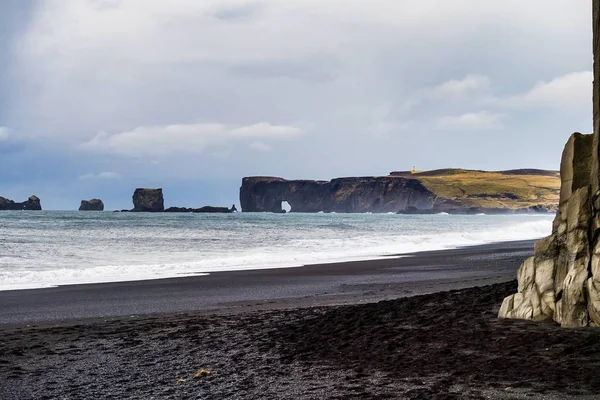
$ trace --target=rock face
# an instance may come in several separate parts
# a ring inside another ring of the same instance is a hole
[[[486,213],[491,214],[520,212],[525,213],[554,212],[558,203],[560,182],[557,171],[524,170],[491,172],[446,169],[419,173],[403,172],[393,172],[389,176],[340,178],[329,181],[297,180],[287,180],[275,177],[247,177],[243,179],[240,191],[241,208],[245,212],[283,212],[282,202],[288,202],[292,212],[389,213],[421,214],[447,212],[453,214],[467,214]]]
[[[0,210],[33,210],[38,211],[42,210],[40,199],[36,196],[32,194],[25,202],[17,203],[11,200],[7,199],[3,197],[0,197]]]
[[[103,202],[99,199],[92,199],[90,200],[82,200],[79,209],[79,211],[102,211],[104,210],[104,206]]]
[[[588,279],[588,275],[591,271],[592,247],[590,233],[593,209],[590,194],[591,190],[592,150],[593,135],[583,135],[575,132],[569,139],[564,149],[561,164],[561,191],[559,208],[553,224],[553,234],[535,244],[535,254],[524,262],[518,271],[518,293],[505,298],[498,317],[507,318],[528,319],[537,321],[554,320],[568,327],[587,326],[590,321],[587,314],[585,300],[585,288],[594,282],[593,278]]]
[[[536,243],[534,256],[526,260],[521,266],[518,273],[518,292],[504,300],[499,313],[500,318],[524,319],[537,321],[553,320],[565,327],[600,326],[600,178],[599,174],[600,146],[600,13],[600,2],[593,1],[594,83],[593,100],[594,135],[574,134],[570,137],[563,152],[561,163],[561,185],[559,209],[553,224],[552,234]]]
[[[133,201],[134,207],[132,211],[137,212],[164,212],[164,200],[162,190],[162,188],[156,189],[149,189],[139,188],[135,190],[133,197]]]
[[[398,212],[413,207],[420,210],[432,210],[436,202],[436,196],[417,180],[398,177],[378,177],[340,178],[329,181],[289,180],[273,177],[248,177],[243,179],[240,191],[240,201],[243,212],[268,212],[283,213],[282,201],[288,202],[292,212],[341,212],[345,213],[362,212]]]

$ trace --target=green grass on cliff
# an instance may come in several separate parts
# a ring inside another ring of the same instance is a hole
[[[441,197],[456,200],[468,206],[492,208],[498,207],[507,208],[521,208],[540,204],[548,206],[556,206],[559,200],[560,182],[559,173],[555,171],[529,170],[492,172],[455,169],[446,169],[435,171],[427,171],[410,174],[411,178],[418,179],[427,188]]]

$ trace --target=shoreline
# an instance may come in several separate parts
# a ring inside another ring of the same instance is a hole
[[[533,253],[534,239],[481,245],[389,256],[368,260],[308,265],[299,267],[213,272],[207,275],[132,281],[70,285],[44,288],[0,291],[0,303],[4,305],[0,315],[0,327],[19,326],[31,324],[51,324],[144,315],[184,312],[209,313],[233,313],[274,309],[362,303],[513,280],[520,262]]]
[[[497,313],[503,298],[516,290],[515,273],[522,260],[532,253],[532,240],[416,254],[410,257],[276,270],[262,270],[249,274],[227,273],[213,279],[211,286],[184,278],[132,284],[99,284],[34,291],[23,291],[12,299],[34,309],[48,318],[42,321],[0,325],[0,397],[4,400],[24,400],[44,398],[158,398],[172,400],[185,398],[274,400],[293,399],[532,399],[536,400],[595,399],[600,389],[597,363],[600,358],[600,329],[561,329],[557,324],[497,319]],[[120,315],[59,319],[62,309],[74,314],[92,304],[100,304],[96,310]],[[161,304],[156,313],[129,314],[132,298],[137,305]],[[235,293],[243,300],[224,298],[210,306],[211,295],[225,296]],[[12,305],[1,310],[3,316],[19,311]],[[306,292],[316,286],[322,291],[324,282],[330,293]],[[205,297],[205,308],[187,303]],[[118,312],[110,307],[112,298],[124,308]],[[292,287],[304,292],[304,296],[290,297]],[[193,378],[200,369],[211,371],[211,375]],[[188,304],[174,311],[168,306]],[[0,297],[3,306],[8,297]]]
[[[168,222],[157,222],[163,218],[112,218],[112,214],[102,218],[79,212],[72,212],[64,215],[82,222],[87,239],[79,239],[77,231],[70,228],[64,234],[74,240],[63,245],[60,241],[32,232],[31,245],[8,233],[9,252],[0,264],[4,272],[0,286],[0,291],[28,290],[76,285],[166,279],[228,271],[247,271],[251,269],[294,268],[305,266],[378,259],[418,252],[488,244],[505,241],[524,240],[546,236],[551,228],[551,220],[546,216],[512,217],[464,217],[442,216],[438,218],[424,218],[427,229],[419,230],[421,218],[415,216],[399,217],[399,224],[389,222],[389,218],[352,218],[340,215],[341,219],[309,217],[310,230],[317,229],[315,238],[285,227],[305,222],[303,218],[290,220],[270,215],[243,218],[233,224],[256,229],[261,223],[273,224],[276,233],[267,236],[267,242],[254,242],[254,236],[245,236],[239,231],[227,233],[227,240],[214,240],[202,233],[204,229],[219,229],[231,216],[201,222],[196,218],[167,218]],[[172,244],[167,236],[136,243],[138,231],[126,229],[130,225],[161,233],[162,224],[183,226],[187,229],[172,234],[182,238],[181,243]],[[125,228],[123,241],[103,234],[98,240],[92,240],[97,220],[112,226],[113,220],[120,221],[115,227],[118,231]],[[57,219],[50,213],[41,219],[51,229],[55,229]],[[335,237],[335,227],[348,225],[350,232],[342,238]],[[20,226],[19,218],[9,219],[9,227]],[[328,241],[317,240],[322,234],[334,240]],[[40,242],[49,245],[47,256]],[[106,246],[115,246],[112,251],[106,252]],[[377,229],[382,223],[385,233]],[[216,239],[225,237],[220,233]],[[436,228],[441,223],[445,228]],[[41,263],[39,268],[34,264]]]
[[[374,262],[392,258],[413,257],[420,254],[441,252],[483,247],[484,248],[491,248],[495,245],[503,246],[512,243],[519,244],[520,242],[527,243],[531,242],[532,249],[534,243],[543,237],[535,239],[522,239],[474,244],[464,245],[458,245],[454,247],[408,252],[404,253],[360,256],[349,257],[335,260],[317,261],[311,263],[288,265],[282,265],[262,267],[252,266],[247,268],[237,267],[233,267],[222,270],[211,271],[183,272],[173,275],[143,278],[135,279],[111,280],[91,282],[82,282],[58,284],[50,284],[47,286],[29,286],[4,288],[0,287],[0,293],[8,291],[25,291],[51,289],[66,287],[112,284],[123,284],[147,281],[167,281],[173,279],[198,278],[215,274],[230,273],[242,273],[254,271],[273,270],[279,270],[295,268],[306,268],[317,267],[321,268],[327,266],[341,264],[350,264],[364,262]]]

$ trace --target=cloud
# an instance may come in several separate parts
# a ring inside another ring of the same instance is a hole
[[[44,174],[45,181],[72,180],[94,165],[131,178],[135,176],[187,179],[203,176],[235,178],[248,174],[327,178],[343,175],[384,173],[405,158],[425,168],[459,165],[480,168],[510,169],[526,161],[539,167],[554,167],[568,132],[590,130],[590,97],[584,88],[585,108],[558,93],[554,97],[574,106],[565,113],[550,107],[539,107],[539,95],[532,95],[512,106],[501,101],[529,93],[535,82],[591,69],[590,0],[508,0],[501,2],[474,0],[374,0],[370,1],[312,0],[50,0],[11,2],[8,9],[29,7],[28,11],[0,13],[0,25],[7,31],[0,43],[0,125],[12,128],[11,137],[0,145],[0,171],[9,171],[24,182]],[[480,134],[477,148],[469,135],[451,135],[449,129],[481,130],[506,126],[501,140]],[[320,162],[307,164],[306,153]],[[50,169],[48,160],[57,160],[58,167]],[[276,151],[258,152],[272,146]]]
[[[239,5],[235,4],[227,4],[220,6],[216,7],[213,12],[213,16],[221,20],[242,20],[253,17],[256,17],[262,9],[262,5],[258,3],[248,3]]]
[[[259,141],[254,141],[256,142],[252,142],[249,146],[251,148],[258,151],[265,152],[272,151],[272,147],[264,143]]]
[[[457,116],[446,116],[439,119],[437,123],[438,128],[455,130],[466,129],[496,129],[504,127],[501,121],[502,115],[493,113],[488,111],[481,111],[476,113],[467,113]]]
[[[259,123],[254,125],[237,128],[231,130],[231,135],[235,137],[246,138],[278,138],[295,137],[304,133],[301,129],[291,126],[281,126],[271,125],[268,123]]]
[[[415,127],[414,121],[399,122],[395,121],[387,121],[383,120],[375,123],[367,129],[367,133],[376,138],[390,137],[398,133],[402,133],[406,131]]]
[[[588,108],[591,103],[593,76],[592,71],[581,71],[567,74],[556,78],[548,82],[539,82],[530,90],[524,93],[499,100],[499,104],[508,107],[541,107],[556,108],[566,110]]]
[[[9,129],[5,127],[0,126],[0,142],[8,139],[10,135],[9,133]]]
[[[459,80],[454,79],[441,84],[427,91],[425,97],[430,98],[451,98],[465,95],[470,93],[483,91],[489,89],[490,85],[490,80],[487,76],[479,75],[468,75],[464,78]]]
[[[143,126],[119,133],[111,134],[100,132],[91,140],[82,144],[80,148],[128,157],[165,157],[182,154],[200,154],[209,146],[228,144],[237,140],[254,139],[268,139],[275,140],[293,138],[301,135],[305,132],[298,128],[291,126],[274,125],[265,122],[247,126],[235,127],[217,123],[187,124]]]
[[[117,173],[111,172],[102,172],[97,174],[91,173],[86,174],[78,177],[79,180],[116,180],[121,179],[121,175]]]
[[[516,70],[518,65],[526,65],[539,76],[538,66],[551,57],[556,65],[570,57],[555,58],[558,37],[562,48],[583,47],[581,31],[588,36],[589,8],[583,0],[556,0],[551,7],[541,0],[492,2],[465,0],[442,2],[438,0],[379,0],[342,3],[338,0],[265,0],[257,1],[231,0],[145,0],[142,7],[139,1],[49,0],[37,3],[31,19],[22,25],[24,32],[12,48],[10,64],[14,69],[14,83],[20,90],[11,90],[11,117],[32,124],[27,134],[55,139],[56,135],[81,137],[81,132],[121,130],[123,126],[147,126],[200,117],[204,121],[223,121],[226,113],[234,114],[227,121],[238,123],[249,120],[253,112],[261,120],[277,120],[278,114],[293,114],[293,106],[302,118],[313,122],[350,101],[367,106],[390,100],[399,105],[408,100],[407,95],[433,82],[443,82],[431,89],[429,96],[465,96],[486,88],[487,78],[497,69]]]
[[[452,79],[438,85],[420,90],[403,104],[402,109],[409,111],[413,108],[425,102],[445,100],[454,101],[461,98],[477,98],[491,89],[491,81],[489,77],[478,74],[469,74],[461,79]]]
[[[314,83],[322,83],[334,80],[339,74],[339,62],[335,57],[329,56],[320,55],[297,59],[293,57],[287,60],[274,59],[272,58],[259,60],[241,61],[227,67],[227,71],[240,77],[266,79],[281,78],[294,79]]]

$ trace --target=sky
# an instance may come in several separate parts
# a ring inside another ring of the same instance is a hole
[[[201,0],[0,0],[0,195],[21,202],[33,193],[39,196],[45,209],[76,209],[82,199],[101,197],[108,209],[131,208],[131,196],[136,187],[163,187],[166,206],[230,205],[237,202],[241,177],[255,175],[279,176],[292,179],[329,179],[342,176],[377,176],[397,170],[453,167],[492,170],[523,168],[558,169],[562,148],[571,132],[592,132],[591,90],[592,86],[591,2],[587,0],[444,0]]]

